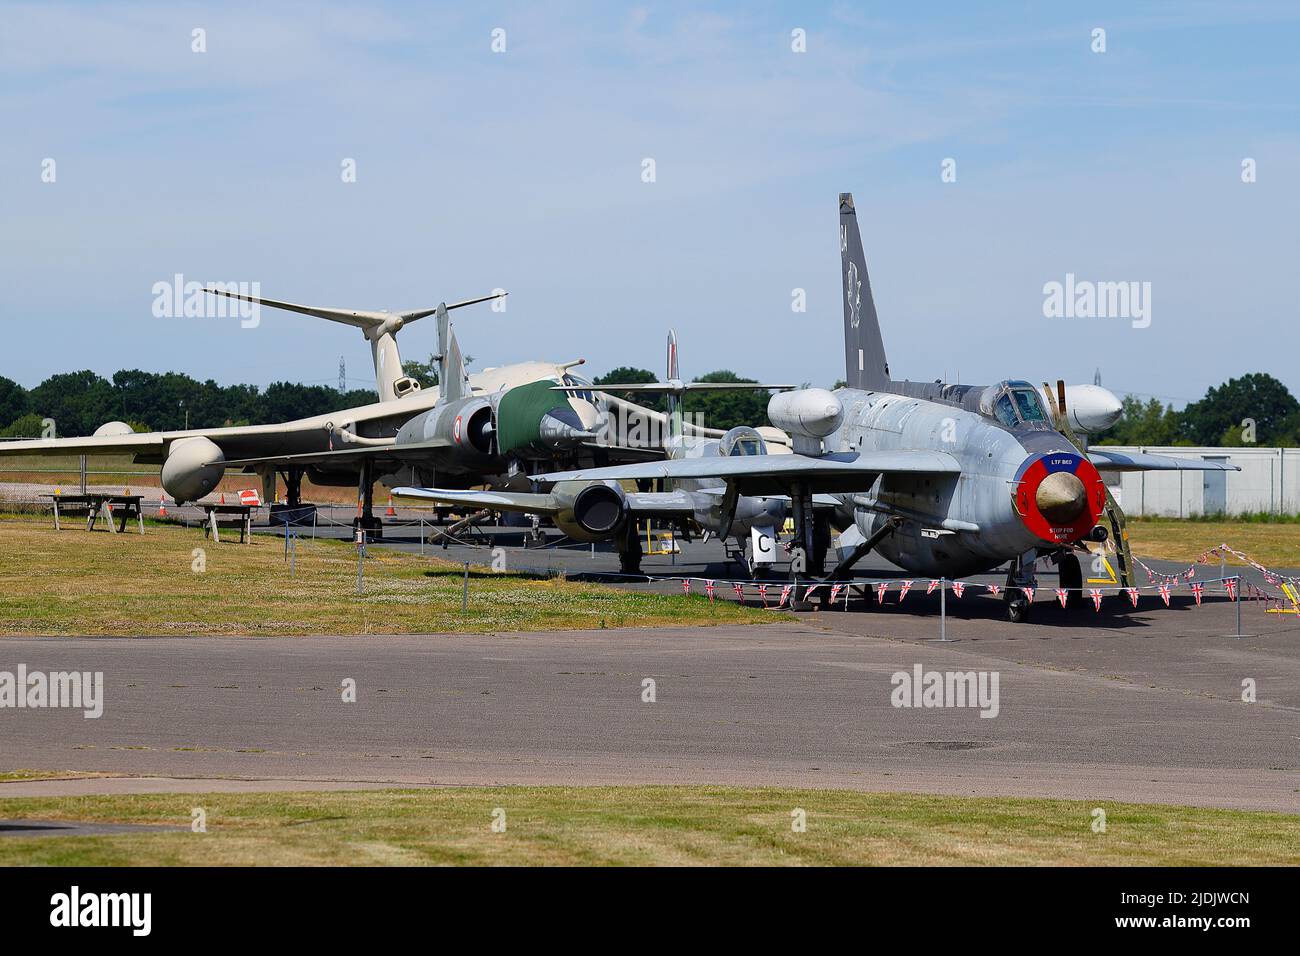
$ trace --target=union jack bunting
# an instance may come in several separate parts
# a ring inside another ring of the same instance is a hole
[[[1055,591],[1057,598],[1063,608],[1067,607],[1068,595],[1068,590],[1064,588],[1057,588]]]
[[[927,589],[926,594],[928,595],[932,593],[934,589],[941,583],[937,580],[930,580]]]
[[[1032,587],[1021,587],[1022,592],[1027,600],[1032,603],[1034,596],[1035,589]]]
[[[1099,612],[1102,603],[1103,593],[1100,589],[1094,588],[1089,590],[1094,604],[1095,611]]]
[[[963,594],[965,586],[966,586],[964,582],[954,581],[952,584],[952,589],[954,594],[957,598],[961,598]]]
[[[1163,584],[1159,586],[1158,590],[1166,606],[1170,606],[1170,597],[1171,589],[1168,584]]]
[[[782,589],[779,601],[777,605],[778,608],[784,606],[789,598],[794,585],[785,585]]]
[[[1204,588],[1204,584],[1201,582],[1194,582],[1191,587],[1197,607],[1201,605],[1202,595]]]
[[[844,585],[838,583],[831,586],[830,599],[831,603],[834,603],[840,592],[843,589]]]
[[[759,584],[757,588],[761,599],[765,608],[767,605],[767,584]]]
[[[878,582],[874,585],[878,602],[879,603],[883,603],[885,594],[888,588],[888,582]]]
[[[1237,581],[1234,579],[1227,579],[1224,583],[1230,600],[1237,600]]]
[[[685,595],[690,595],[690,579],[686,578],[687,579],[682,579],[682,583],[683,591]]]
[[[899,601],[900,605],[914,584],[914,580],[903,580],[900,587]]]
[[[743,585],[740,583],[733,583],[732,587],[737,596],[738,600],[743,602],[744,598],[744,594]]]
[[[1001,586],[996,584],[987,585],[988,590],[992,595],[996,596],[1001,593]]]
[[[1137,588],[1125,588],[1125,592],[1127,593],[1134,608],[1138,607],[1138,601],[1139,593]]]
[[[808,601],[815,590],[822,586],[820,583],[808,586],[803,599],[804,601]]]
[[[705,585],[705,590],[711,604],[714,600],[715,584],[713,580],[706,580]]]

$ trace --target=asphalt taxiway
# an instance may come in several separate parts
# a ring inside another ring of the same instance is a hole
[[[1003,620],[996,599],[967,596],[949,622],[953,643],[936,643],[933,601],[913,595],[907,604],[860,612],[822,611],[767,625],[396,637],[6,639],[3,660],[46,670],[103,670],[105,678],[104,716],[88,721],[78,710],[3,711],[5,763],[29,769],[116,772],[126,779],[37,780],[0,783],[0,795],[381,785],[722,783],[1155,802],[1300,811],[1300,635],[1294,620],[1253,610],[1246,617],[1256,638],[1229,638],[1235,607],[1225,600],[1097,618],[1090,608],[1060,612],[1060,620],[1012,626]],[[999,673],[998,716],[986,719],[974,708],[901,708],[891,705],[892,675],[919,665],[927,670]],[[343,702],[342,683],[356,681],[357,702]],[[1255,702],[1241,700],[1246,680],[1255,682]],[[643,701],[646,678],[654,681],[655,701]]]

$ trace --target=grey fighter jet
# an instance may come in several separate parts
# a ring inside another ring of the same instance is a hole
[[[797,567],[820,574],[834,524],[859,544],[834,572],[837,577],[872,549],[907,571],[935,578],[960,576],[1008,566],[1008,607],[1011,620],[1024,620],[1029,610],[1019,588],[1033,585],[1036,558],[1049,555],[1060,563],[1062,586],[1076,592],[1083,584],[1076,552],[1087,541],[1104,540],[1108,532],[1098,522],[1109,503],[1099,470],[1225,470],[1236,466],[1205,460],[1086,450],[1069,433],[1068,413],[1049,418],[1036,387],[1014,378],[983,386],[893,380],[872,295],[852,195],[841,194],[839,201],[846,387],[837,390],[805,389],[773,395],[768,410],[770,421],[793,436],[794,455],[718,457],[663,461],[538,475],[538,482],[710,478],[725,481],[728,501],[747,495],[790,495],[796,526]],[[812,505],[816,494],[832,494],[840,504],[829,521],[818,520]]]

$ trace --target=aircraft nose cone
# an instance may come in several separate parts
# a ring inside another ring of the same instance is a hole
[[[1080,479],[1072,472],[1058,471],[1047,476],[1038,487],[1035,498],[1038,509],[1047,520],[1056,525],[1069,525],[1079,518],[1088,505],[1085,487]]]
[[[596,439],[595,433],[584,428],[581,420],[571,408],[565,407],[547,412],[542,418],[539,424],[539,436],[549,447],[558,448],[575,445]]]

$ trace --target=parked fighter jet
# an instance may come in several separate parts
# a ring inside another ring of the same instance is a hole
[[[841,502],[833,524],[855,530],[861,544],[834,572],[839,575],[872,549],[906,570],[936,578],[961,576],[1008,565],[1008,604],[1011,620],[1024,620],[1029,608],[1018,587],[1034,585],[1035,558],[1048,555],[1060,561],[1062,587],[1080,589],[1083,577],[1073,550],[1087,540],[1103,540],[1108,532],[1097,523],[1109,502],[1098,467],[1116,470],[1218,470],[1236,467],[1212,461],[1101,451],[1086,452],[1050,422],[1034,385],[1013,378],[987,387],[892,380],[870,286],[851,194],[841,194],[839,204],[847,387],[836,390],[806,389],[774,395],[767,411],[772,423],[792,434],[795,454],[787,456],[706,457],[538,475],[538,482],[708,478],[725,480],[728,501],[743,495],[788,495],[792,497],[799,565],[819,574],[830,537],[830,525],[814,518],[813,495],[832,494]],[[1068,412],[1056,422],[1068,430]]]
[[[741,554],[753,528],[767,541],[774,543],[789,501],[785,496],[728,496],[727,483],[717,478],[679,479],[672,490],[627,492],[616,480],[560,481],[547,493],[494,490],[481,491],[420,487],[394,488],[395,496],[435,501],[441,504],[547,516],[570,538],[582,542],[617,541],[622,573],[637,574],[643,554],[637,521],[650,520],[677,525],[688,537],[695,528],[719,537],[735,536],[737,547],[733,554]],[[668,331],[666,382],[602,385],[602,390],[668,394],[668,435],[665,445],[670,458],[692,460],[713,457],[767,455],[769,449],[759,429],[737,426],[716,439],[685,436],[679,397],[692,390],[788,390],[794,386],[747,383],[684,383],[679,376],[676,334]],[[572,385],[557,385],[552,390],[566,393],[582,390]],[[838,502],[821,495],[816,504],[833,508]]]
[[[381,522],[372,514],[372,481],[461,485],[479,484],[498,475],[569,464],[604,463],[636,453],[635,461],[662,454],[662,449],[629,450],[625,456],[590,447],[601,418],[594,393],[582,391],[572,397],[551,391],[554,385],[592,387],[571,370],[584,360],[562,363],[533,362],[502,366],[467,377],[447,312],[452,309],[490,300],[494,295],[422,310],[393,313],[315,307],[221,292],[216,293],[359,327],[372,346],[379,402],[279,424],[133,434],[123,422],[109,422],[88,437],[19,441],[5,444],[4,455],[131,453],[136,463],[160,464],[162,488],[179,502],[197,500],[211,492],[229,467],[261,474],[267,500],[274,500],[276,473],[285,476],[289,510],[300,508],[300,483],[304,474],[319,485],[357,486],[364,502],[358,525],[377,531]],[[395,334],[405,325],[431,314],[438,315],[440,388],[424,389],[403,374]],[[624,403],[623,412],[635,419],[635,405]],[[643,410],[650,421],[658,414]]]

